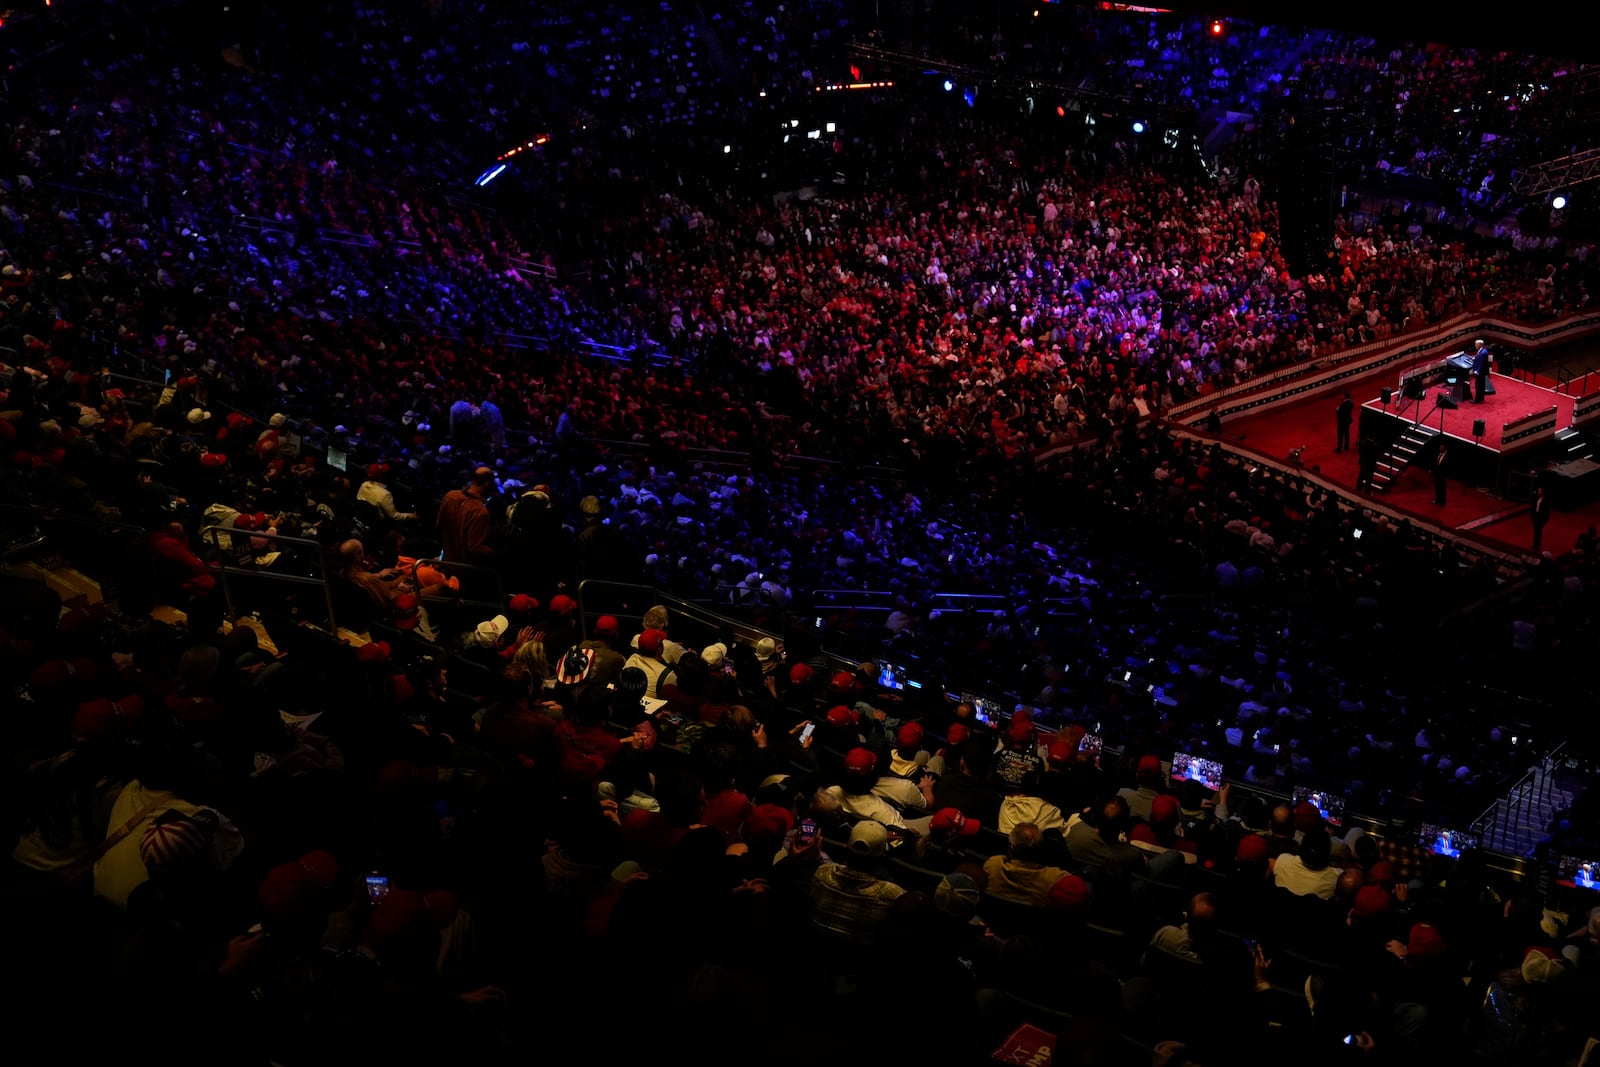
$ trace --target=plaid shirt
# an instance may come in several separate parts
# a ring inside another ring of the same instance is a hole
[[[854,940],[870,943],[876,940],[878,929],[893,904],[906,891],[900,886],[839,864],[827,864],[818,868],[812,878],[810,921],[814,928]]]

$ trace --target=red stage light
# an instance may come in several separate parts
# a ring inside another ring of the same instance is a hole
[[[859,82],[861,79],[861,72],[859,67],[855,65],[851,65],[851,67],[849,68],[852,80]]]
[[[1226,30],[1225,23],[1221,20],[1215,20],[1211,23],[1210,32],[1215,36],[1220,36],[1224,34]]]
[[[1064,106],[1059,105],[1055,108],[1058,117],[1064,117],[1066,113]]]

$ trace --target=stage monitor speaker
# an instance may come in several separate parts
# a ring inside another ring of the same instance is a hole
[[[1436,398],[1436,407],[1445,410],[1453,410],[1458,409],[1459,405],[1456,400],[1441,391]]]
[[[1406,380],[1403,384],[1403,398],[1414,400],[1423,397],[1426,392],[1426,384],[1421,376],[1416,376]]]
[[[1481,437],[1485,435],[1486,431],[1486,424],[1485,419],[1475,419],[1473,423],[1472,432],[1475,437]]]
[[[1393,397],[1393,390],[1389,387],[1383,387],[1380,392],[1380,403],[1385,406],[1389,405],[1392,401]]]

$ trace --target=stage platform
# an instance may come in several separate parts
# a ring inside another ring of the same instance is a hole
[[[1358,497],[1359,458],[1355,449],[1335,453],[1334,410],[1341,391],[1333,388],[1266,411],[1237,416],[1225,422],[1222,437],[1234,447],[1280,461],[1295,451],[1306,468],[1328,478]],[[1527,502],[1503,499],[1453,479],[1446,506],[1434,505],[1431,472],[1420,467],[1409,469],[1389,491],[1370,499],[1451,529],[1466,538],[1505,550],[1528,551],[1532,532]],[[1583,530],[1600,524],[1600,503],[1590,503],[1575,509],[1554,511],[1544,533],[1543,548],[1559,553],[1570,549]],[[1498,403],[1492,398],[1482,406],[1465,405],[1458,413],[1465,416],[1463,440],[1471,442],[1471,420],[1495,402],[1502,426],[1512,405],[1538,398],[1547,406],[1561,406],[1545,399],[1553,391],[1542,387],[1514,402],[1511,394],[1499,392],[1501,376],[1496,376]],[[1388,367],[1342,384],[1360,404],[1382,412],[1376,398],[1382,388],[1396,386],[1396,371]],[[1431,425],[1437,428],[1439,416],[1434,412]],[[1425,404],[1432,407],[1433,387]],[[1446,412],[1447,433],[1452,425]],[[1484,448],[1487,454],[1489,442],[1486,434]]]
[[[1576,399],[1562,392],[1496,373],[1490,376],[1495,390],[1480,405],[1463,400],[1455,409],[1435,408],[1436,397],[1451,395],[1449,387],[1441,384],[1430,387],[1420,403],[1420,414],[1414,401],[1402,400],[1398,388],[1386,410],[1377,398],[1368,400],[1361,405],[1367,410],[1410,425],[1419,418],[1426,425],[1451,437],[1499,452],[1509,453],[1549,443],[1550,431],[1518,437],[1530,417],[1555,408],[1555,430],[1565,429],[1572,424]],[[1473,425],[1478,418],[1485,422],[1485,431],[1480,441],[1473,435]],[[1512,440],[1505,440],[1508,424]]]

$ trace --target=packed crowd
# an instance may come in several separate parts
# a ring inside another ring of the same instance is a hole
[[[15,152],[36,168],[148,197],[167,231],[139,232],[136,213],[110,211],[82,220],[38,188],[13,189],[18,270],[47,270],[44,248],[103,283],[110,274],[188,288],[235,333],[230,345],[188,337],[236,383],[277,385],[293,395],[319,356],[290,350],[355,317],[410,324],[410,332],[365,330],[364,344],[394,351],[368,366],[356,351],[343,405],[439,426],[424,396],[379,393],[379,379],[415,374],[453,394],[466,386],[456,359],[499,375],[498,407],[574,371],[529,374],[522,352],[493,342],[511,333],[571,351],[579,339],[633,347],[652,338],[678,358],[723,359],[772,380],[765,393],[784,397],[796,379],[809,402],[795,422],[797,449],[827,447],[808,411],[841,411],[922,453],[935,441],[990,448],[1009,460],[1101,430],[1128,411],[1148,412],[1324,350],[1417,328],[1463,308],[1521,293],[1519,311],[1543,316],[1586,303],[1586,256],[1550,273],[1546,255],[1517,255],[1504,244],[1469,245],[1406,217],[1360,233],[1342,220],[1336,259],[1324,273],[1291,280],[1276,255],[1273,208],[1248,175],[1224,186],[1169,177],[1148,164],[1082,172],[1004,132],[960,119],[931,123],[891,149],[872,139],[852,147],[921,187],[774,209],[727,201],[699,204],[658,196],[636,178],[586,174],[598,201],[633,205],[610,220],[590,260],[577,266],[590,285],[557,284],[548,253],[524,251],[503,224],[464,204],[440,205],[404,177],[416,160],[398,151],[374,158],[340,149],[374,117],[328,92],[311,121],[266,78],[249,88],[222,72],[147,79],[143,54],[102,73],[103,110],[75,116],[51,99],[14,130]],[[725,394],[651,379],[622,388],[658,393],[656,405],[586,387],[573,420],[586,433],[627,438],[663,421],[659,404],[676,407],[674,431],[691,443],[748,448],[759,409],[724,431]],[[563,403],[543,397],[509,413],[509,424],[552,433]],[[169,104],[150,127],[127,112],[129,89]],[[149,350],[117,353],[125,366],[160,366]],[[212,351],[264,344],[279,353]],[[393,55],[375,71],[400,69]],[[252,411],[277,407],[256,396]]]
[[[1176,19],[1167,14],[1109,16],[1090,7],[1037,12],[1021,34],[995,34],[993,18],[975,10],[965,16],[970,28],[958,37],[957,50],[965,61],[1012,75],[1043,79],[1152,109],[1152,123],[1162,114],[1278,129],[1287,115],[1333,109],[1339,114],[1340,180],[1386,183],[1396,177],[1423,179],[1438,202],[1488,220],[1498,218],[1508,204],[1512,168],[1567,153],[1583,119],[1572,106],[1585,93],[1583,65],[1568,59],[1299,27],[1291,28],[1197,15]]]
[[[1538,898],[1496,886],[1473,853],[1446,861],[1397,828],[1376,835],[1325,823],[1342,815],[1324,793],[1296,805],[1170,773],[1158,738],[1097,752],[1081,726],[1050,731],[1032,716],[880,689],[875,668],[785,658],[774,643],[700,639],[655,607],[634,625],[601,616],[580,643],[571,598],[515,597],[448,655],[417,627],[355,648],[262,611],[278,642],[265,645],[255,624],[212,635],[85,609],[8,646],[8,670],[25,670],[27,700],[10,749],[18,772],[8,892],[31,917],[11,933],[12,958],[34,978],[13,1000],[44,1025],[67,1009],[51,991],[68,982],[103,1022],[76,1047],[106,1052],[174,1000],[190,1009],[164,1056],[298,1063],[362,1054],[476,1063],[589,1045],[595,994],[624,967],[650,983],[607,1049],[646,1060],[807,1062],[820,1055],[895,1048],[904,1036],[860,1017],[912,1013],[933,994],[952,1011],[925,1059],[975,1063],[1025,1019],[1058,1036],[1074,1063],[1132,1063],[1156,1050],[1202,1064],[1273,1052],[1318,1062],[1408,1062],[1425,1049],[1512,1063],[1566,1063],[1582,1046],[1600,931],[1584,911],[1540,912]],[[1319,725],[1270,712],[1270,702],[1305,699],[1280,670],[1265,693],[1240,680],[1240,721],[1261,746]],[[683,1027],[684,1019],[731,1008],[731,1023]],[[1376,723],[1384,712],[1346,704],[1329,712]],[[1425,754],[1449,727],[1438,723],[1410,743]],[[795,1032],[793,1014],[834,1019]],[[1303,695],[1329,683],[1294,677]]]
[[[596,200],[623,190],[583,287],[526,268],[543,262],[488,212],[437,200],[409,149],[364,153],[361,130],[383,125],[343,102],[296,114],[270,80],[178,70],[153,50],[104,68],[93,112],[48,97],[6,129],[4,488],[68,516],[118,518],[139,530],[81,555],[119,591],[116,612],[19,598],[0,664],[25,713],[9,746],[15,847],[5,889],[33,917],[12,944],[37,977],[19,1003],[43,1023],[61,1017],[60,987],[102,1007],[106,1047],[179,1003],[188,1010],[164,1055],[297,1063],[361,1054],[479,1062],[557,1049],[713,1062],[904,1050],[903,1020],[946,1004],[924,1058],[970,1063],[1026,1019],[1062,1035],[1083,1062],[1132,1062],[1175,1040],[1196,1063],[1226,1063],[1247,1051],[1358,1063],[1477,1049],[1493,1062],[1564,1062],[1581,1049],[1600,927],[1569,900],[1553,915],[1466,856],[1454,865],[1415,846],[1419,815],[1464,825],[1527,760],[1496,707],[1462,707],[1361,662],[1369,641],[1328,642],[1315,625],[1386,639],[1416,601],[1463,606],[1496,586],[1490,566],[1157,427],[1144,414],[1327,345],[1411,327],[1524,286],[1551,311],[1584,301],[1581,264],[1548,286],[1507,248],[1443,246],[1423,227],[1340,233],[1338,276],[1290,280],[1274,258],[1270,202],[1130,161],[1105,173],[1051,163],[1002,130],[939,118],[884,157],[911,188],[771,209],[655,191],[634,177],[591,175]],[[755,644],[668,617],[581,617],[577,581],[637,578],[692,599],[715,593],[772,629],[816,587],[889,591],[896,605],[882,618],[846,609]],[[1581,631],[1593,541],[1540,575],[1538,610],[1511,646],[1535,664]],[[962,476],[888,481],[795,460],[802,451],[857,458],[883,444]],[[303,577],[321,568],[280,534],[307,538],[329,572],[345,639],[308,625],[322,593],[286,594],[247,573]],[[1316,806],[1276,802],[1300,785],[1394,820],[1383,834],[1331,827]],[[656,337],[679,364],[599,363],[574,351],[601,332],[610,341]],[[1166,766],[1181,751],[1220,761],[1239,785],[1212,789]],[[148,206],[71,201],[50,180],[148,193]],[[1015,461],[1079,437],[1097,440],[1034,480]],[[941,591],[996,595],[994,611],[940,610]],[[1573,811],[1561,848],[1596,843],[1593,811]],[[925,673],[922,689],[884,687],[883,660]],[[749,468],[711,465],[698,445],[750,451]],[[946,702],[945,679],[1015,700]],[[533,357],[494,338],[512,327],[552,347]],[[475,60],[451,59],[420,83],[448,84]],[[468,564],[496,571],[507,595],[489,596]],[[384,92],[401,70],[376,55],[368,66]],[[229,623],[215,566],[236,567]],[[848,663],[820,653],[836,639],[859,649]],[[179,626],[146,616],[157,604],[182,609]],[[597,456],[586,436],[633,441]],[[1119,555],[1161,559],[1178,581]]]

